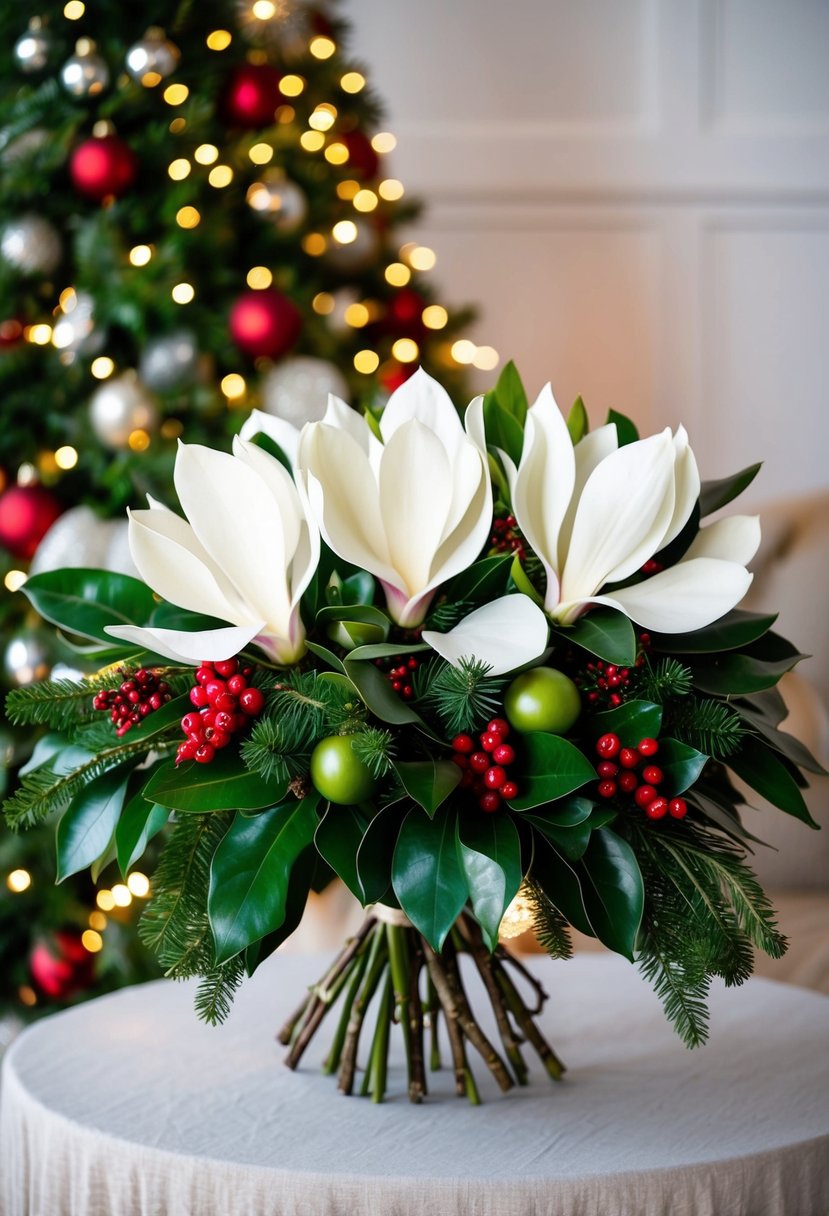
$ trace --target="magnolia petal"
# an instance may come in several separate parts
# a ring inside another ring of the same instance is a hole
[[[382,446],[360,412],[352,408],[345,402],[334,394],[329,394],[326,411],[321,424],[339,429],[348,433],[369,457],[373,467],[382,450]]]
[[[591,597],[590,602],[605,604],[619,609],[644,628],[663,633],[684,633],[699,629],[717,620],[736,606],[747,592],[753,577],[741,564],[703,556],[682,561],[634,586],[617,590],[611,594]]]
[[[468,437],[485,459],[487,451],[483,407],[484,403],[484,395],[479,395],[470,402],[464,414],[464,426]]]
[[[561,597],[563,601],[586,600],[608,581],[617,581],[634,573],[656,550],[673,513],[673,449],[669,430],[660,434],[625,445],[605,458],[591,473],[581,495],[575,517],[567,558],[562,576]]]
[[[667,530],[660,543],[659,548],[663,548],[680,533],[688,520],[698,499],[700,490],[700,479],[697,464],[684,427],[680,425],[673,439],[675,458],[674,476],[675,480],[675,500],[673,516]]]
[[[759,516],[733,515],[702,527],[684,556],[683,560],[705,557],[735,562],[745,566],[752,560],[760,544],[761,532]]]
[[[254,444],[236,437],[233,442],[233,452],[235,456],[249,466],[267,486],[277,506],[282,525],[285,563],[289,565],[298,543],[301,525],[304,521],[299,497],[292,476],[277,459]]]
[[[424,591],[431,590],[459,573],[473,563],[486,543],[491,531],[492,513],[492,495],[489,477],[485,472],[480,477],[474,496],[468,501],[467,508],[458,526],[443,542],[433,557],[429,581]]]
[[[249,617],[232,588],[206,555],[189,524],[170,510],[129,510],[129,546],[134,563],[143,580],[162,598],[182,608],[207,614],[240,624]]]
[[[293,467],[297,465],[297,452],[300,434],[299,429],[286,420],[266,413],[254,408],[244,423],[239,433],[240,438],[247,441],[253,440],[257,434],[263,434],[272,440],[283,451]]]
[[[452,501],[454,468],[450,467],[446,451],[437,435],[414,417],[396,428],[385,444],[380,469],[380,511],[387,538],[390,562],[412,595],[420,593],[429,581],[432,560],[440,545]],[[481,457],[474,453],[478,465]]]
[[[233,657],[254,639],[266,623],[261,621],[242,627],[232,627],[194,632],[164,629],[146,628],[129,625],[105,627],[105,632],[116,638],[135,643],[175,662],[190,665],[198,665],[202,660],[217,661]]]
[[[579,500],[585,485],[592,472],[605,458],[618,449],[618,436],[615,422],[604,425],[585,435],[574,447],[575,465],[575,477],[573,493],[560,529],[557,559],[559,570],[564,565],[572,531],[573,523]]]
[[[415,418],[434,433],[440,439],[452,462],[456,450],[465,438],[463,427],[458,413],[445,389],[420,367],[415,373],[392,393],[380,419],[380,430],[386,445],[398,428]]]
[[[499,676],[523,666],[539,658],[547,647],[548,627],[545,615],[527,596],[516,594],[499,598],[474,611],[447,633],[427,630],[422,633],[423,640],[452,665],[457,666],[462,658],[473,658],[490,666],[489,676]]]

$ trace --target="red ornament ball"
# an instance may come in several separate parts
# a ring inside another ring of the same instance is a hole
[[[70,175],[75,189],[86,197],[97,200],[110,196],[121,196],[131,187],[137,175],[138,162],[133,150],[115,134],[99,138],[91,138],[78,145],[71,154],[69,166]]]
[[[222,101],[222,108],[227,120],[233,125],[249,128],[256,128],[272,125],[275,120],[275,112],[282,99],[279,91],[280,73],[274,68],[266,64],[245,64],[235,67],[226,85]]]
[[[62,507],[51,493],[40,485],[22,486],[14,485],[0,497],[0,542],[14,557],[28,560],[33,556],[42,538],[61,513]]]
[[[370,141],[363,131],[357,129],[342,133],[337,137],[346,146],[349,155],[347,165],[349,171],[362,180],[372,180],[378,176],[379,166],[379,158]]]
[[[402,288],[393,295],[388,304],[387,315],[388,320],[395,329],[401,328],[407,331],[420,333],[424,328],[422,320],[423,311],[426,306],[426,301],[420,293],[410,288]]]
[[[302,316],[292,301],[273,288],[262,290],[251,290],[242,294],[233,305],[229,319],[230,336],[242,352],[252,358],[265,357],[277,358],[287,352],[297,341],[302,327]]]
[[[94,980],[95,964],[94,956],[87,951],[82,942],[80,933],[75,930],[61,930],[48,942],[41,942],[35,946],[29,960],[30,973],[35,984],[41,992],[51,999],[63,1001],[88,988]]]

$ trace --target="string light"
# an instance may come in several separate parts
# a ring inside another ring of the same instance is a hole
[[[180,208],[176,215],[176,221],[179,226],[185,229],[190,229],[194,228],[200,223],[201,217],[199,211],[194,207],[189,205]]]
[[[273,281],[273,274],[267,267],[261,266],[254,266],[248,272],[246,278],[247,285],[254,290],[262,290],[270,287]]]
[[[344,74],[340,80],[340,86],[344,92],[351,94],[359,93],[365,86],[366,80],[362,74],[356,71],[351,71]]]
[[[531,928],[534,920],[534,911],[527,887],[523,883],[515,897],[506,909],[499,928],[499,937],[505,939],[517,937]]]
[[[214,144],[203,144],[197,147],[193,155],[195,160],[202,165],[208,165],[213,164],[218,158],[219,154],[219,150]]]
[[[146,265],[151,260],[153,249],[148,245],[142,244],[134,247],[130,250],[128,256],[130,263],[134,266],[138,267]]]
[[[211,32],[207,35],[206,42],[208,49],[215,51],[223,51],[232,43],[232,36],[230,32],[224,29],[218,29]]]
[[[399,362],[404,363],[414,362],[419,356],[419,349],[418,345],[414,340],[405,337],[396,340],[392,347],[392,354]]]
[[[208,176],[208,181],[210,185],[216,188],[223,188],[230,184],[233,179],[233,172],[229,165],[216,165],[210,172]]]
[[[88,924],[91,929],[101,932],[105,929],[108,923],[108,919],[104,913],[95,909],[90,914],[88,918]]]
[[[58,467],[62,470],[69,470],[75,467],[78,462],[78,453],[76,449],[69,445],[65,445],[58,448],[55,453],[55,461]]]
[[[97,891],[96,896],[96,903],[99,909],[105,912],[113,911],[115,903],[111,890],[104,888]]]
[[[336,51],[336,45],[332,39],[326,36],[319,35],[313,38],[309,45],[309,52],[316,58],[322,60],[329,59]]]
[[[162,437],[166,439],[177,439],[183,432],[184,428],[183,424],[180,420],[173,418],[168,418],[161,424],[160,431]]]
[[[313,297],[312,304],[313,310],[319,315],[330,315],[333,311],[335,307],[335,299],[330,293],[324,292],[320,292]]]
[[[346,164],[349,158],[349,154],[347,146],[339,141],[335,141],[327,146],[324,153],[325,157],[331,164],[338,165]]]
[[[251,9],[253,17],[259,20],[266,21],[272,19],[276,14],[276,6],[272,0],[256,0]]]
[[[285,97],[297,97],[305,90],[306,82],[303,77],[293,74],[287,74],[280,79],[279,86],[279,90]]]
[[[337,114],[336,108],[328,103],[320,103],[310,115],[308,119],[309,126],[315,130],[324,132],[330,129],[336,120]]]
[[[302,240],[302,247],[305,253],[311,256],[319,256],[323,254],[327,247],[327,241],[324,235],[317,233],[308,233]]]
[[[67,287],[60,293],[59,300],[59,308],[66,314],[72,313],[77,304],[77,295],[73,287]]]
[[[38,469],[43,477],[52,477],[59,472],[53,451],[45,451],[38,454],[37,461]]]
[[[191,302],[195,295],[195,289],[190,283],[182,282],[177,284],[172,288],[171,295],[175,303],[182,304],[186,304]]]
[[[125,908],[131,904],[132,900],[132,895],[128,887],[124,883],[119,883],[112,886],[111,893],[115,906]]]
[[[32,881],[30,873],[24,869],[16,869],[7,875],[6,884],[9,890],[14,893],[21,893],[28,889],[31,885]]]
[[[363,303],[351,303],[346,307],[343,318],[346,324],[355,328],[362,328],[368,323],[370,316],[368,308]]]
[[[437,330],[445,327],[448,321],[448,312],[443,306],[437,305],[429,305],[422,311],[422,319],[423,323],[427,328]]]
[[[474,343],[467,339],[460,339],[453,343],[451,349],[451,355],[455,362],[464,365],[472,363],[477,349]]]
[[[352,202],[356,210],[365,213],[373,211],[377,207],[379,199],[377,195],[370,189],[361,189],[355,195]]]
[[[481,370],[493,370],[497,365],[499,361],[499,356],[497,350],[490,346],[485,345],[477,348],[475,355],[472,361],[474,366]]]
[[[100,356],[93,359],[90,369],[92,375],[97,379],[106,379],[114,372],[115,368],[114,360],[107,356]]]
[[[192,166],[187,158],[176,158],[168,167],[168,174],[172,180],[178,181],[183,180],[190,174]]]
[[[164,101],[171,106],[177,106],[183,104],[189,95],[189,88],[185,85],[181,83],[173,83],[166,88],[163,94]]]
[[[299,141],[304,150],[311,152],[319,151],[325,145],[325,137],[321,132],[310,130],[302,133]]]
[[[222,391],[229,401],[237,401],[242,399],[246,393],[246,383],[243,377],[237,373],[231,373],[224,376],[220,385]]]
[[[85,4],[80,0],[68,0],[64,7],[63,14],[67,20],[78,20],[84,15],[85,9]]]
[[[353,221],[349,220],[341,220],[334,224],[332,231],[333,238],[340,244],[348,244],[353,243],[356,239],[359,231]]]
[[[28,1007],[34,1007],[37,1003],[37,997],[33,989],[28,985],[21,985],[18,989],[18,998],[22,1004]]]
[[[397,146],[397,139],[391,132],[379,132],[372,137],[371,144],[374,151],[380,154],[385,154],[390,152]]]
[[[274,148],[265,143],[257,143],[251,147],[248,154],[250,159],[254,164],[261,165],[269,163],[272,159],[274,155]]]
[[[361,189],[360,183],[353,179],[345,179],[337,184],[336,191],[339,198],[348,201],[352,200]]]
[[[386,280],[390,285],[398,287],[406,285],[409,281],[411,277],[411,272],[409,268],[402,263],[396,262],[387,266],[384,272],[384,276]]]
[[[86,929],[82,935],[81,940],[84,947],[89,953],[98,953],[103,947],[103,939],[100,933],[92,929]]]
[[[24,571],[13,569],[7,572],[4,578],[4,585],[9,592],[14,593],[21,589],[26,582],[28,576]]]
[[[380,182],[377,188],[380,197],[386,201],[396,201],[403,197],[405,191],[402,183],[398,179],[389,178]]]
[[[378,355],[372,350],[365,349],[357,352],[354,357],[353,362],[355,369],[362,374],[371,374],[376,371],[380,361]]]
[[[144,898],[149,894],[150,888],[150,882],[146,875],[138,871],[134,871],[127,877],[127,885],[132,895],[140,898]]]
[[[168,130],[173,134],[179,134],[187,127],[186,119],[182,116],[178,116],[170,122]]]
[[[52,336],[52,327],[46,323],[37,323],[24,329],[24,338],[31,343],[37,345],[46,345],[50,343]]]
[[[141,427],[132,431],[128,437],[128,444],[131,450],[139,453],[147,450],[151,441],[148,432]]]
[[[425,246],[414,246],[408,250],[407,259],[414,270],[422,271],[429,271],[435,267],[437,259],[435,252],[431,249]]]
[[[296,112],[293,106],[287,105],[279,105],[275,112],[275,118],[278,124],[289,124],[293,122],[296,116]]]

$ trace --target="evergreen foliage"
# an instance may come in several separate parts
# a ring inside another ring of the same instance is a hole
[[[425,695],[425,700],[435,711],[449,735],[480,728],[490,718],[494,717],[500,708],[500,695],[507,682],[502,678],[488,677],[489,665],[473,659],[462,658],[456,667],[446,663],[436,666]]]
[[[568,929],[568,922],[538,883],[530,880],[527,884],[528,893],[533,909],[533,930],[540,945],[552,958],[565,959],[572,957],[573,949]]]
[[[667,718],[667,723],[672,734],[680,740],[716,759],[723,759],[737,751],[743,738],[747,732],[740,715],[723,702],[704,697],[692,696],[677,704],[671,704]]]

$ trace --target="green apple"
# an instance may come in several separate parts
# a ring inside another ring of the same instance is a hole
[[[504,702],[506,717],[516,730],[523,733],[537,731],[563,735],[574,725],[581,711],[581,701],[578,688],[570,678],[557,669],[546,667],[537,667],[521,674],[514,679],[506,691]]]
[[[334,804],[352,805],[365,801],[373,795],[377,783],[369,768],[358,756],[352,747],[353,735],[329,736],[319,742],[311,755],[310,766],[311,779],[318,792]]]

